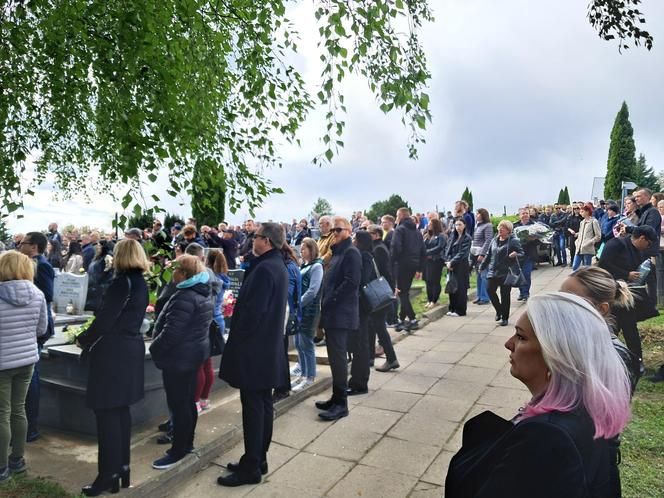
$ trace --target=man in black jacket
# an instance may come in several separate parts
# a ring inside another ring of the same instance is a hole
[[[418,322],[410,300],[409,293],[414,277],[421,278],[421,274],[426,257],[425,248],[423,238],[410,216],[410,208],[404,207],[397,210],[397,219],[398,225],[395,230],[391,245],[391,260],[393,268],[392,273],[396,280],[396,292],[400,300],[399,316],[400,320],[395,330],[400,331],[405,329],[409,332],[418,328]],[[409,319],[408,323],[404,322],[407,317]]]
[[[357,333],[359,326],[359,287],[361,278],[362,262],[360,251],[351,244],[351,224],[347,219],[338,216],[333,219],[335,241],[331,248],[333,255],[323,281],[320,324],[325,330],[326,343],[333,384],[332,397],[326,401],[316,401],[316,407],[322,411],[319,415],[323,420],[332,421],[348,415],[347,398],[348,376],[347,357],[347,345],[349,333]]]
[[[525,280],[525,284],[519,287],[519,294],[518,301],[525,301],[529,298],[531,283],[531,273],[538,258],[537,254],[538,240],[534,237],[529,237],[526,243],[522,245],[524,252],[524,257],[518,261],[520,261],[522,273]],[[524,207],[519,210],[519,216],[520,220],[514,224],[514,228],[521,226],[525,226],[534,224],[530,216],[529,209]]]
[[[567,214],[562,210],[562,206],[557,203],[554,207],[554,213],[550,215],[548,225],[554,230],[553,243],[554,252],[557,259],[556,266],[566,266],[567,262],[566,243],[565,245],[566,238]]]
[[[232,474],[218,478],[218,485],[233,486],[260,483],[262,474],[267,474],[267,452],[272,438],[273,416],[272,389],[280,384],[282,373],[287,367],[283,365],[285,358],[283,339],[289,280],[281,249],[284,244],[284,232],[278,223],[263,223],[255,233],[252,250],[254,257],[246,272],[234,309],[232,328],[222,357],[219,376],[233,387],[240,389],[245,452],[238,463],[228,463],[227,468]]]

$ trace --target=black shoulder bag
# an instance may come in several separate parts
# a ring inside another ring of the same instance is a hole
[[[374,259],[372,257],[372,263],[373,263],[377,278],[371,281],[362,287],[361,291],[370,313],[374,313],[385,308],[392,305],[395,300],[394,292],[385,278],[381,276]]]

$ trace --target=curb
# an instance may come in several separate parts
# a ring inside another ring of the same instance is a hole
[[[213,460],[231,449],[243,439],[241,427],[234,426],[211,441],[197,448],[179,464],[136,486],[128,489],[124,496],[134,498],[162,498],[193,475],[207,467]],[[308,398],[331,388],[332,384],[332,377],[325,377],[303,391],[292,394],[274,405],[275,413],[275,419],[284,414]]]

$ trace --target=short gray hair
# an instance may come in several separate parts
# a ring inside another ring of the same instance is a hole
[[[326,215],[319,217],[318,224],[320,225],[324,223],[332,224],[332,219],[330,216]]]
[[[200,244],[193,242],[189,244],[188,244],[185,249],[185,254],[192,255],[197,257],[202,258],[204,254],[204,249]]]
[[[284,231],[283,227],[278,223],[269,222],[265,222],[260,225],[259,229],[260,234],[267,238],[273,247],[277,249],[281,250],[285,242],[285,238]]]

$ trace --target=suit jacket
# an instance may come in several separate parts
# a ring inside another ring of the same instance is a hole
[[[40,254],[33,258],[36,263],[36,269],[33,283],[44,295],[47,307],[47,315],[48,323],[46,333],[38,338],[38,343],[42,344],[50,338],[54,333],[54,323],[51,308],[51,304],[53,300],[54,286],[54,272],[53,268],[44,255]]]
[[[248,390],[263,390],[277,387],[282,382],[284,363],[284,327],[289,284],[288,272],[281,252],[277,250],[271,250],[254,259],[246,272],[235,306],[229,337],[222,356],[219,376],[233,387]]]
[[[594,439],[594,424],[583,409],[570,412],[551,412],[524,420],[515,425],[489,412],[484,412],[465,423],[463,431],[463,446],[450,462],[445,487],[445,498],[494,498],[498,497],[523,498],[612,498],[620,496],[620,486],[617,478],[617,450],[613,442],[603,439]]]
[[[362,260],[359,250],[352,245],[352,240],[349,238],[331,247],[333,256],[328,269],[324,276],[321,310],[321,319],[320,326],[324,328],[335,328],[355,330],[359,328],[359,290],[362,268]]]
[[[632,244],[631,237],[620,237],[609,240],[605,245],[599,260],[599,266],[608,271],[617,280],[623,280],[628,282],[629,272],[638,270],[639,266],[647,257]]]

